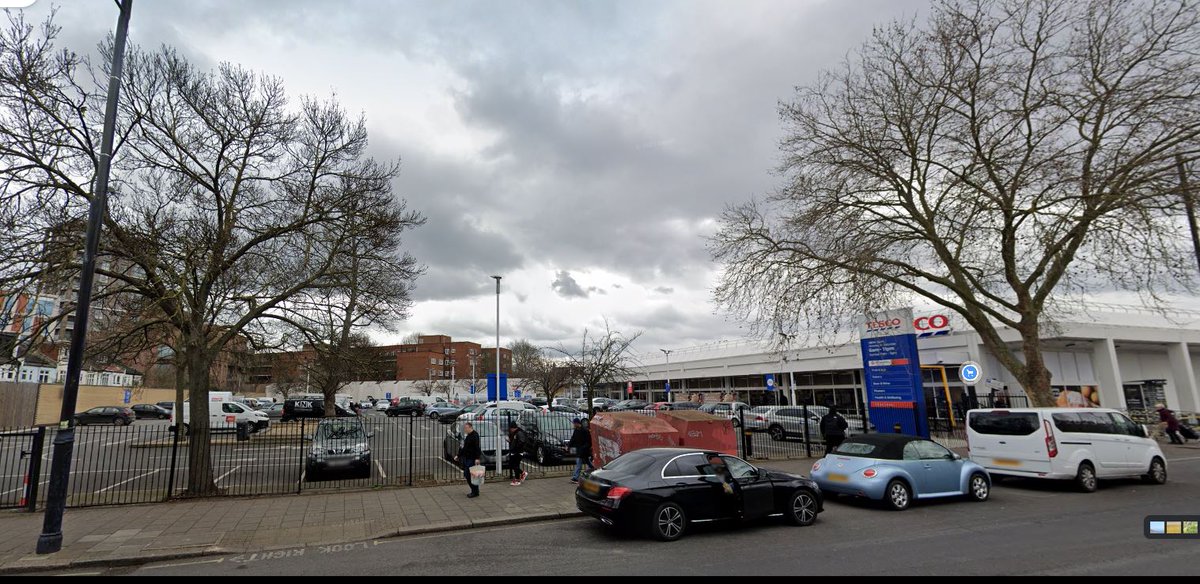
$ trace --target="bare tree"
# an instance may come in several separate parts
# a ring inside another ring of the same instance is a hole
[[[578,373],[568,361],[552,359],[544,354],[539,354],[535,360],[531,362],[526,374],[527,386],[531,389],[542,392],[550,403],[564,389],[571,386],[575,383]]]
[[[311,290],[346,289],[346,257],[354,255],[354,246],[389,224],[366,210],[404,210],[391,193],[390,181],[399,172],[397,163],[381,164],[366,157],[367,134],[363,120],[350,118],[334,101],[303,99],[291,107],[281,82],[225,63],[212,72],[201,71],[168,48],[150,54],[131,47],[124,74],[110,206],[104,226],[97,277],[113,284],[110,295],[122,297],[132,336],[146,332],[174,350],[178,412],[186,389],[190,406],[189,494],[216,493],[211,461],[207,397],[212,367],[222,350],[241,337],[255,349],[280,344],[265,320],[288,315],[288,302]],[[5,31],[0,117],[21,122],[0,132],[0,181],[36,218],[16,249],[27,281],[52,278],[67,279],[77,266],[78,239],[54,236],[56,229],[77,224],[91,192],[100,124],[93,113],[107,75],[83,66],[80,57],[52,50],[54,27],[47,25],[40,34],[18,20]],[[12,281],[17,271],[7,270],[4,277]]]
[[[531,379],[539,367],[542,356],[542,350],[527,339],[520,339],[511,343],[509,348],[512,358],[510,381],[510,389],[515,389],[524,392],[537,390],[536,384]],[[494,368],[494,361],[492,367],[489,371]]]
[[[586,328],[578,351],[569,350],[561,346],[554,350],[564,356],[568,368],[575,374],[575,379],[584,386],[587,394],[587,410],[590,417],[594,412],[595,389],[604,384],[615,383],[631,379],[636,375],[636,360],[630,346],[643,333],[639,332],[629,336],[623,336],[620,332],[612,330],[606,319],[604,334],[591,334]]]
[[[714,297],[722,306],[753,323],[759,333],[807,334],[805,330],[844,331],[857,324],[856,315],[924,298],[958,313],[977,331],[992,354],[1018,379],[1035,405],[1051,405],[1050,374],[1043,360],[1041,338],[1056,298],[1106,287],[1137,291],[1150,300],[1193,284],[1177,204],[1176,156],[1193,161],[1200,152],[1200,11],[1182,1],[1064,3],[1051,0],[950,0],[935,5],[927,26],[899,22],[881,28],[840,68],[823,73],[814,85],[798,89],[795,101],[782,105],[785,188],[768,199],[728,208],[712,241],[713,255],[725,268]],[[1013,354],[1000,332],[1005,326],[1019,333],[1023,358]]]
[[[413,382],[412,386],[421,396],[432,396],[438,384],[431,379],[421,379]]]

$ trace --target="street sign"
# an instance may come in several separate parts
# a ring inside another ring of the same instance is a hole
[[[391,392],[386,392],[385,397],[389,402],[392,398],[392,396]]]
[[[870,418],[877,428],[898,428],[901,433],[923,436],[929,435],[925,409],[922,372],[920,366],[916,329],[911,309],[896,309],[866,315],[860,330],[860,350],[863,363],[864,381]]]
[[[632,380],[627,383],[627,391],[629,395],[632,395],[634,391],[633,384]]]
[[[474,394],[476,390],[476,387],[474,383],[472,383],[471,385],[470,383],[469,392],[470,394]]]
[[[765,376],[766,380],[766,391],[775,391],[775,382],[773,374],[768,374]]]
[[[514,397],[519,398],[521,397],[521,390],[517,389],[515,390],[514,391]]]
[[[982,376],[982,371],[981,366],[977,363],[972,361],[968,361],[961,364],[959,368],[959,376],[961,381],[967,385],[973,385],[977,383]]]
[[[125,404],[129,404],[131,401],[132,392],[128,389],[125,389],[123,395],[123,400]]]
[[[669,394],[671,390],[671,388],[669,380],[665,382],[665,392]]]

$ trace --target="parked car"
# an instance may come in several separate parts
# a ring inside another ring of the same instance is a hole
[[[480,446],[482,454],[481,464],[485,466],[494,466],[498,449],[501,456],[508,452],[508,437],[501,433],[495,422],[480,422],[471,422],[475,430],[480,435]],[[456,421],[443,438],[443,456],[448,461],[453,461],[461,448],[465,433],[463,428],[466,421]]]
[[[118,426],[129,425],[136,419],[135,411],[127,407],[105,406],[92,408],[75,414],[75,425],[79,426],[96,423],[110,423]]]
[[[381,399],[376,402],[374,406],[375,411],[381,412],[385,412],[390,405],[390,401],[385,399]]]
[[[617,403],[608,407],[605,411],[631,411],[645,409],[650,405],[649,401],[637,399],[629,399]]]
[[[423,402],[412,398],[404,397],[393,403],[385,410],[387,416],[394,417],[404,415],[416,417],[423,414],[426,404]]]
[[[1140,477],[1150,484],[1164,484],[1167,480],[1166,460],[1157,442],[1149,436],[1147,428],[1134,422],[1121,412],[1100,408],[1014,408],[1008,409],[973,410],[967,412],[967,440],[971,459],[995,474],[1033,478],[1073,480],[1078,488],[1086,492],[1096,491],[1099,478]]]
[[[285,422],[302,418],[325,418],[324,399],[322,395],[309,395],[311,396],[292,397],[285,400],[281,421]],[[349,417],[356,416],[356,413],[335,402],[336,417]]]
[[[282,419],[283,412],[284,408],[284,403],[276,403],[261,411],[267,414],[269,419]]]
[[[135,413],[136,419],[169,419],[171,411],[155,404],[137,404],[130,408]]]
[[[569,449],[568,444],[574,429],[572,423],[576,417],[565,413],[537,412],[527,411],[522,413],[517,420],[518,425],[525,431],[528,439],[525,453],[530,455],[542,466],[560,464],[569,459],[573,462],[576,457]]]
[[[375,410],[374,405],[371,401],[367,400],[362,400],[359,404],[359,408],[364,411]]]
[[[701,404],[692,402],[671,402],[663,401],[661,402],[655,402],[650,404],[643,409],[655,411],[686,410],[697,410],[702,408]]]
[[[305,465],[305,480],[320,480],[328,474],[346,472],[357,478],[368,478],[371,473],[371,452],[369,440],[373,434],[367,430],[361,418],[324,418],[320,420],[314,433],[311,437],[311,443]]]
[[[448,423],[454,421],[463,412],[463,407],[454,405],[447,402],[440,402],[434,405],[426,407],[427,415],[433,420]]]
[[[742,402],[710,402],[702,405],[698,408],[700,411],[714,415],[731,419],[734,427],[739,427],[744,415],[739,415],[747,412],[751,409],[748,403]]]
[[[552,405],[548,407],[548,411],[552,413],[562,413],[571,415],[575,417],[580,417],[585,415],[584,413],[576,408],[569,405]]]
[[[756,467],[736,457],[703,450],[680,448],[647,448],[623,454],[582,480],[575,494],[577,508],[607,525],[644,530],[659,540],[672,541],[682,537],[692,523],[740,519],[748,521],[781,513],[790,524],[803,526],[812,525],[823,508],[822,490],[812,481],[800,476]],[[720,457],[740,492],[740,497],[730,495],[729,485],[719,477],[710,461],[714,457]]]
[[[790,438],[803,438],[805,430],[804,408],[797,406],[758,406],[748,410],[745,415],[747,429],[757,432],[767,432],[772,440],[781,441]],[[813,441],[821,441],[820,418],[829,412],[826,406],[807,406],[808,414],[807,422],[809,439]],[[847,437],[864,433],[861,419],[843,414],[849,424],[845,431]],[[872,423],[868,428],[873,432],[875,427]]]
[[[167,411],[173,410],[175,403],[174,401],[161,401],[154,404],[163,408],[169,410]]]
[[[486,420],[501,423],[500,428],[506,428],[509,421],[516,421],[521,414],[526,411],[541,411],[538,407],[523,401],[506,400],[497,402],[487,402],[480,408],[475,410],[465,417],[460,415],[460,419]]]
[[[605,397],[595,397],[593,400],[593,404],[596,410],[601,411],[608,411],[619,401]],[[581,398],[576,401],[576,407],[582,411],[586,411],[588,408],[587,398]]]
[[[991,479],[984,467],[970,460],[965,459],[934,442],[918,436],[900,434],[876,433],[850,437],[823,458],[813,464],[811,477],[825,492],[866,498],[883,502],[893,510],[906,510],[914,500],[964,495],[975,501],[986,501],[990,496]]]

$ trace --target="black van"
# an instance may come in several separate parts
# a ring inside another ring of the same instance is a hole
[[[281,423],[302,418],[325,418],[324,398],[320,396],[307,396],[303,397],[289,398],[285,401],[281,417]],[[339,405],[335,404],[337,417],[354,417],[358,415],[354,412],[346,409]]]

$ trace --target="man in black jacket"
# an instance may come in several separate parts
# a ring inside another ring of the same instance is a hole
[[[825,441],[826,447],[826,454],[831,453],[833,449],[840,445],[845,440],[845,431],[848,426],[848,422],[839,414],[834,406],[830,405],[827,414],[820,419],[820,429]]]
[[[529,474],[521,467],[522,455],[528,447],[528,437],[526,432],[514,421],[510,421],[508,426],[509,436],[508,462],[510,477],[510,485],[515,486],[520,485]]]
[[[573,420],[573,432],[567,446],[574,451],[577,457],[574,471],[571,481],[574,484],[578,484],[582,471],[583,466],[586,464],[590,472],[595,470],[592,460],[591,443],[590,431],[585,427],[581,419],[577,418]]]
[[[467,480],[470,488],[470,492],[467,498],[479,497],[479,486],[475,484],[471,481],[470,468],[475,465],[482,453],[479,434],[474,429],[472,423],[468,422],[464,424],[465,437],[461,448],[458,454],[455,458],[463,467],[464,476]]]

